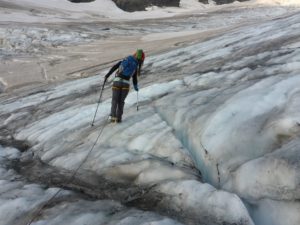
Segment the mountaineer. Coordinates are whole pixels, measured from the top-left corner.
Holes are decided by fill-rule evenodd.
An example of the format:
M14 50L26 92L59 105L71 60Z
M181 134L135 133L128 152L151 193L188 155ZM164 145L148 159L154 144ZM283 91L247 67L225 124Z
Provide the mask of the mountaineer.
M115 78L113 79L112 92L112 98L111 111L110 118L111 122L115 122L119 123L122 122L123 108L124 108L125 100L129 92L130 86L130 80L132 76L133 88L138 92L138 81L137 77L139 74L145 58L145 55L142 49L138 49L133 55L128 56L113 66L105 76L105 82L113 72L117 70L115 74Z

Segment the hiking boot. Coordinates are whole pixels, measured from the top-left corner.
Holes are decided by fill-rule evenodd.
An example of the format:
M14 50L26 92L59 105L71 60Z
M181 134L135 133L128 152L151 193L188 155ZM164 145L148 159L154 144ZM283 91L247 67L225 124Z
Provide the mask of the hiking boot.
M117 122L117 118L115 117L111 117L110 120L111 123L116 123Z
M121 121L123 120L118 118L116 122L119 123L123 122Z

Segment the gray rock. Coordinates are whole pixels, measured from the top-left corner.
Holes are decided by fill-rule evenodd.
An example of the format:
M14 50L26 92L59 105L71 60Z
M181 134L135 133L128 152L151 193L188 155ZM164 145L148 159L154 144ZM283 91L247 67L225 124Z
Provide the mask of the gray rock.
M217 5L226 4L232 3L236 0L213 0L215 1ZM237 0L240 2L249 1L247 0ZM201 0L199 0L199 2L204 2Z
M142 11L146 9L146 7L154 5L156 6L163 7L171 7L169 6L175 7L179 7L180 3L180 0L112 0L118 7L125 11L131 12L136 11ZM235 1L236 0L214 0L218 5L223 4L231 3ZM208 4L208 0L199 0L199 2L206 4ZM237 0L241 2L244 1L249 1L247 0ZM84 1L82 0L71 0L74 1ZM87 1L89 0L84 0Z
M118 7L125 11L133 12L134 11L141 11L145 10L146 7L153 5L162 7L167 6L179 7L180 0L113 0Z
M165 7L179 7L180 3L180 0L112 0L119 8L125 11L131 12L138 11L143 11L147 8L146 7L154 5L154 6ZM231 3L235 1L236 0L214 0L218 5ZM92 2L96 0L67 0L74 3ZM206 4L208 4L208 0L197 0L200 2ZM239 0L238 1L242 2L245 1L249 1L247 0Z
M204 4L208 4L209 3L208 0L200 0L198 1Z

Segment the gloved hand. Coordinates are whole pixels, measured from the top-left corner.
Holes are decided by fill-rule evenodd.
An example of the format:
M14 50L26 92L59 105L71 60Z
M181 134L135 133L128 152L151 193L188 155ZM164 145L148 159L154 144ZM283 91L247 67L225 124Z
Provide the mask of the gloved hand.
M135 91L139 91L138 85L137 84L135 85L134 86Z

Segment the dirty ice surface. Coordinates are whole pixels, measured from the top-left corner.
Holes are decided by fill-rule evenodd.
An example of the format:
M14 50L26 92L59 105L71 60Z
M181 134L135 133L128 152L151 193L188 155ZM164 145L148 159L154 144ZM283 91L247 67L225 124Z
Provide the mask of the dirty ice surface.
M195 0L181 0L181 8L175 7L169 7L165 8L155 7L155 6L147 8L147 12L133 12L131 13L125 12L118 8L112 0L98 0L88 3L81 3L75 4L68 1L56 0L46 1L48 0L14 0L13 2L8 0L1 0L2 4L9 4L10 6L5 14L0 15L0 20L7 19L14 21L18 21L35 22L43 21L46 22L50 18L55 21L66 21L71 19L75 19L96 20L109 18L110 19L123 19L130 20L163 17L168 17L184 13L193 11L197 8L208 8L213 6L211 5L205 5L200 3ZM26 13L21 9L25 7L31 9L33 13ZM48 9L47 15L42 13L42 9ZM16 10L10 10L12 9L18 9Z
M201 4L195 0L187 0L181 1L181 8L170 7L162 8L152 7L148 11L129 13L121 11L109 0L102 1L98 0L91 3L74 4L67 1L51 1L52 5L48 0L18 0L12 1L0 0L0 94L25 85L46 84L74 78L90 76L95 74L95 70L87 74L81 70L92 65L107 63L125 56L126 52L131 52L138 45L142 45L148 54L161 52L173 47L183 45L187 41L184 37L193 37L193 40L205 39L209 36L216 35L221 31L230 29L246 23L254 23L263 20L282 16L288 13L297 11L297 7L293 5L286 7L281 6L278 1L270 6L252 1L243 4L237 3L229 5L216 6L212 4L206 5Z
M106 68L94 76L45 87L15 96L1 95L0 120L0 203L0 220L2 224L27 224L33 219L32 224L155 224L159 225L180 224L219 225L224 224L255 225L300 225L300 138L300 11L294 8L291 12L284 8L280 17L263 19L250 23L243 24L200 42L191 43L146 58L145 65L139 81L140 89L138 93L132 90L126 100L122 124L111 124L107 122L109 114L111 94L111 80L106 84L94 126L91 125ZM59 190L59 194L49 204L42 208ZM256 13L262 13L260 8Z

